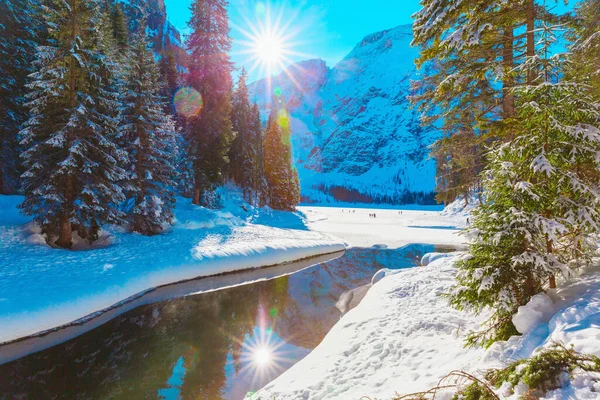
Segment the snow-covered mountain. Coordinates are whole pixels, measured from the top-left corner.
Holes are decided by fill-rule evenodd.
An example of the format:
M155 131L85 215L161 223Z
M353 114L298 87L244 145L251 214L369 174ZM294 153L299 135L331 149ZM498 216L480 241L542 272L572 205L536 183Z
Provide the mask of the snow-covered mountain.
M322 60L309 60L292 65L285 71L271 79L264 79L250 85L253 100L259 104L265 118L269 113L273 104L288 111L291 119L294 161L300 173L303 201L307 203L353 202L403 204L408 203L432 204L433 200L435 165L428 155L428 148L440 134L436 130L420 127L416 112L411 109L408 98L411 80L416 78L414 60L418 55L418 49L411 47L412 29L409 24L366 36L342 61L330 70Z
M165 51L174 52L179 66L187 66L187 56L181 34L174 25L169 22L167 18L167 11L164 0L113 0L122 4L122 7L130 23L130 27L133 31L139 22L140 16L147 16L147 25L153 39L153 44L154 50L158 53Z

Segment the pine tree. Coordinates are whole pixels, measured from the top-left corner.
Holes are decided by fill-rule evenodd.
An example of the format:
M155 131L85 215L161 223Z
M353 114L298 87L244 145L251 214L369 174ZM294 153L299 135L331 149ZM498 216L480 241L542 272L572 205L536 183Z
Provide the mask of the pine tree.
M250 103L248 89L246 84L247 74L243 68L235 91L232 98L232 126L235 133L235 137L231 145L229 156L231 162L229 170L230 177L238 186L242 188L246 201L251 201L251 195L256 157L253 140L254 132L252 107Z
M264 155L265 175L268 186L268 203L273 209L289 211L294 210L300 201L300 192L298 175L296 169L292 167L291 146L291 134L289 124L289 118L284 109L277 112L273 110L268 123L265 139L264 148Z
M159 62L159 68L162 82L164 83L161 93L163 97L167 100L165 111L176 118L177 116L176 110L174 104L174 97L180 85L179 82L179 74L175 54L172 52L164 52Z
M127 59L128 69L125 77L126 87L119 138L124 145L124 149L129 155L127 166L128 175L127 208L130 228L134 231L147 235L159 233L173 218L175 175L175 169L172 162L177 151L174 121L164 113L164 100L160 95L161 88L159 70L144 29L133 36L131 48Z
M466 206L469 202L473 188L477 190L480 180L479 176L482 170L483 162L482 157L483 151L480 147L478 139L473 129L468 129L468 125L464 125L461 130L450 136L444 137L433 144L430 155L436 160L436 198L439 203L449 204L461 195L464 199Z
M121 4L117 2L112 7L111 17L111 21L112 34L114 38L116 45L122 54L126 51L128 47L129 35L127 20L122 8Z
M186 83L201 94L202 108L199 114L188 118L186 126L187 141L189 145L188 153L192 159L194 171L194 189L193 204L200 204L206 192L213 190L216 185L223 181L223 173L228 161L228 153L233 134L230 117L231 113L231 96L232 86L231 71L232 67L228 54L231 48L227 12L227 0L196 0L192 5L192 15L190 26L192 32L187 41L187 45L190 55L190 66Z
M600 101L600 26L598 22L598 17L600 14L600 0L587 0L579 3L576 12L576 16L572 24L574 28L569 31L569 38L572 44L571 50L573 54L573 60L566 72L569 77L583 79L587 80L593 89L592 94L597 101Z
M71 247L73 231L92 242L96 237L101 225L105 223L119 223L123 217L116 207L125 199L118 183L126 176L121 168L127 156L114 143L118 121L118 99L114 75L106 58L101 39L96 28L100 14L99 0L53 0L44 3L43 11L50 36L45 46L39 47L33 80L29 85L28 106L32 114L22 133L24 147L23 160L27 171L22 175L25 199L21 207L40 224L50 243L57 237L56 245L66 248Z
M485 201L474 213L473 226L469 231L474 237L468 256L458 263L458 283L451 297L452 304L461 309L480 311L488 306L494 313L482 331L472 334L469 340L471 344L480 343L487 345L517 333L511 320L518 307L524 305L536 294L547 288L556 287L556 275L568 276L572 269L589 260L597 247L592 238L600 227L600 117L600 104L593 99L589 80L572 77L566 80L564 71L568 69L569 57L555 55L533 58L521 67L527 74L526 84L516 89L516 114L511 123L518 134L512 139L491 152L489 165L485 172ZM550 53L552 27L545 26L540 42L542 47L536 50L545 55Z
M19 189L19 176L22 172L19 157L20 151L19 146L18 133L28 116L27 110L23 105L26 79L28 74L32 72L32 64L35 57L37 44L41 39L42 31L39 2L32 0L2 0L0 4L0 137L0 194L13 193Z
M453 155L453 149L444 147L454 144L453 135L459 135L463 144L466 137L470 138L470 142L465 144L470 148L479 151L475 158L484 161L483 152L492 142L512 139L515 129L508 123L515 114L515 86L528 81L532 74L526 69L516 67L535 57L535 26L538 21L554 22L559 19L549 11L547 6L535 4L534 0L498 1L441 2L436 0L425 0L421 11L415 15L413 44L421 47L421 55L417 62L422 71L422 78L414 85L417 93L411 98L423 115L423 124L440 126L446 138L436 145L437 155ZM441 159L444 168L439 170L447 176L462 175L463 170L453 171L463 162ZM453 191L441 186L442 198L452 201ZM478 175L474 173L469 182L462 180L465 184L477 187L480 181ZM438 182L445 182L444 177L438 177Z
M265 136L261 120L261 117L258 105L255 103L252 108L252 124L251 128L252 136L251 140L254 157L254 164L252 180L252 188L254 199L254 203L260 206L264 206L267 202L268 192L268 185L265 174L265 156L264 154Z

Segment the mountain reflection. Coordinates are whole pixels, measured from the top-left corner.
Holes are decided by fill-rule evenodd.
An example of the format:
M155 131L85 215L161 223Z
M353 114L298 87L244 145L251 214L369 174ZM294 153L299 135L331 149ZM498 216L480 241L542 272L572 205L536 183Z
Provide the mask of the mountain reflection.
M84 335L67 342L0 367L0 397L4 399L25 398L126 399L241 399L247 392L258 390L288 369L315 348L341 316L334 305L343 292L368 283L375 272L381 268L399 269L414 266L423 254L435 250L434 246L412 245L399 250L377 249L352 249L339 259L310 268L293 275L254 284L208 293L137 308ZM250 353L259 341L268 339L268 347L274 349L274 363L258 370Z

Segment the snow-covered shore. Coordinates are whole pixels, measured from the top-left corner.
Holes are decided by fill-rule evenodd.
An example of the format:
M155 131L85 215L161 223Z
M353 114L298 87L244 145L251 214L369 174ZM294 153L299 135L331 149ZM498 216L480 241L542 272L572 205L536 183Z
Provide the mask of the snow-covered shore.
M180 199L176 212L177 220L171 231L152 237L126 233L116 229L111 230L112 243L106 247L92 250L72 251L53 249L44 244L42 238L29 225L30 219L19 213L17 206L23 198L16 196L0 196L0 314L0 344L68 324L153 288L195 278L288 263L316 256L342 251L347 247L343 241L332 236L307 230L301 215L242 207L238 198L226 198L224 210L215 211L189 204L189 200Z
M550 346L553 341L558 341L568 346L573 345L577 351L600 355L600 267L589 267L551 295L553 301L545 305L544 313L538 312L536 304L528 305L520 314L536 316L535 324L527 334L495 345L487 350L463 347L465 336L470 329L477 329L486 315L477 316L457 311L449 307L446 300L439 296L453 284L455 271L453 264L456 258L436 258L428 266L398 271L375 283L363 301L340 320L319 346L304 359L249 399L339 399L350 400L367 396L373 399L391 399L397 394L405 394L428 389L436 385L441 378L453 370L462 370L476 374L490 368L501 367L517 359L528 357L539 348ZM580 374L571 386L549 393L548 399L598 399L600 384L588 380L585 374Z

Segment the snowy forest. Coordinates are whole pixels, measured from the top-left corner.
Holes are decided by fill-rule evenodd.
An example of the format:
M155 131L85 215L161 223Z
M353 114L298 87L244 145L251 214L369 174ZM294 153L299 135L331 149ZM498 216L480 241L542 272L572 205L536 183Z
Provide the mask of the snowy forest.
M179 66L173 53L154 54L142 5L131 4L137 18L127 18L119 2L95 0L60 1L8 0L2 2L1 85L0 194L20 193L26 196L21 208L38 222L50 244L69 249L74 235L93 243L104 224L122 224L132 231L148 235L160 233L172 222L176 195L188 197L194 203L216 207L219 201L214 188L232 180L242 189L247 202L280 210L293 210L299 202L299 180L291 164L290 131L285 110L274 110L264 128L257 107L249 102L245 71L233 87L232 66L228 55L231 45L225 0L199 1L194 4L187 46L189 70Z
M491 1L447 3L434 0L422 2L423 8L415 17L414 44L423 47L417 64L427 71L423 80L416 83L420 92L413 100L429 123L440 123L445 137L434 144L433 153L438 162L437 184L439 201L453 202L460 194L467 203L470 197L480 196L481 204L473 213L472 225L463 234L472 236L468 257L458 263L457 285L449 298L458 309L479 311L490 306L495 311L482 330L474 333L468 342L489 345L518 333L513 325L512 316L534 296L547 288L556 289L557 274L567 278L574 268L588 264L597 251L596 239L600 226L600 168L600 68L600 2L592 0L580 2L575 15L555 15L551 2L537 3L533 0L514 2Z

